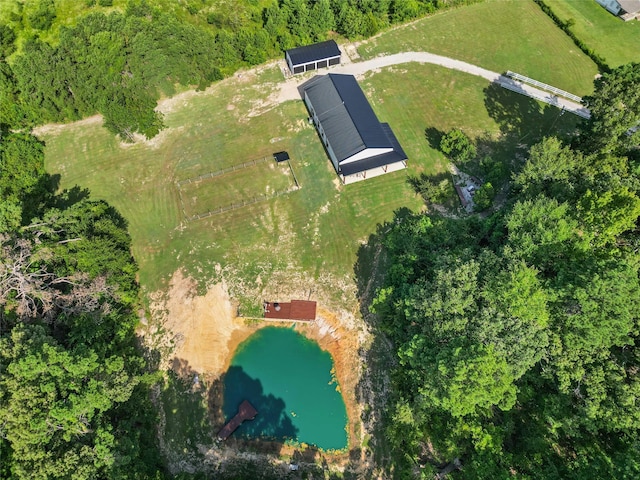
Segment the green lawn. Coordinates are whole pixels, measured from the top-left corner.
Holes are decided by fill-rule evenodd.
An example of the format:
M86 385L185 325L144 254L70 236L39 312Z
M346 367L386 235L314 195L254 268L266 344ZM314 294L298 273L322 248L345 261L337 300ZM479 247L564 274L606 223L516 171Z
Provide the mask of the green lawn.
M508 124L518 125L526 142L535 138L529 132L548 134L576 123L572 115L559 116L559 111L508 91L493 92L483 79L431 65L407 64L370 75L361 82L381 120L390 123L409 158L410 169L344 187L340 185L313 127L306 122L307 113L302 101L292 101L250 118L246 113L260 104L260 82L274 77L271 71L238 85L238 79L229 79L216 85L211 92L183 100L164 118L169 128L157 143L124 147L97 123L73 125L46 135L46 167L51 174L60 174L62 189L77 185L91 189L92 198L103 198L115 205L129 222L135 258L140 264L140 282L147 291L158 289L176 269L182 267L205 284L224 274L234 297L257 303L266 289L309 289L336 303L355 305L353 270L358 249L380 223L391 220L397 208L421 209L422 203L406 184L406 175L424 171L435 174L446 168L441 154L430 146L424 134L427 127L443 131L459 125L472 136L495 135ZM296 192L189 223L184 221L175 182L257 158L286 149L302 189ZM197 210L220 206L215 190L206 191L207 185L218 186L222 178L201 183ZM256 179L256 169L247 168L228 178L231 191L240 191ZM273 166L259 180L264 186L277 179L289 179L274 163L264 163ZM514 153L515 143L496 153L508 162Z
M93 198L107 199L128 219L134 255L140 266L140 283L147 292L161 288L177 268L184 268L204 286L224 276L233 296L245 305L258 304L265 294L312 292L335 305L356 308L356 287L353 278L358 249L380 223L392 220L398 208L421 209L423 204L406 183L406 175L444 173L446 165L442 154L433 148L426 133L441 132L457 127L490 145L502 132L511 134L490 154L509 165L515 157L518 144L530 144L543 136L575 127L577 118L517 94L494 87L481 78L435 66L410 63L367 75L361 84L381 120L390 124L409 157L409 169L347 186L341 186L313 127L307 123L307 111L301 101L292 101L270 108L264 102L281 78L277 67L263 69L258 75L246 72L217 84L205 93L193 93L174 99L164 118L168 128L149 144L123 146L98 123L85 122L46 132L46 167L51 174L60 174L60 188L78 186L90 189ZM539 48L545 41L532 39L531 59L524 59L522 45L509 52L509 44L515 44L517 25L503 31L496 46L479 46L477 38L496 39L500 16L509 23L536 23L535 29L542 38L566 38L528 1L492 2L453 10L389 32L360 47L362 54L377 55L383 45L396 51L418 49L442 53L498 70L512 68L579 93L586 93L596 68L589 59L567 47L548 54ZM299 191L191 222L185 221L176 182L269 155L286 149L301 187ZM198 213L214 209L235 195L245 196L251 183L259 183L263 191L290 177L246 169L227 177L198 184L197 191L185 192L185 198L197 197L189 212ZM550 78L523 67L534 64L539 69L555 60L567 66L559 76ZM449 40L438 49L424 39L445 30ZM572 84L555 81L573 72ZM519 10L527 21L513 14Z
M609 66L613 68L626 63L635 62L640 62L640 21L636 20L625 22L610 13L593 0L544 0L551 7L558 17L565 21L572 19L576 23L571 27L575 35L594 51L598 55L602 57Z
M598 72L595 64L575 46L572 40L553 23L532 0L487 0L481 3L445 11L398 28L377 37L359 47L359 53L365 59L381 54L415 50L434 53L465 61L497 72L514 71L581 96L592 92L592 81ZM582 0L583 4L592 0Z
M190 217L207 212L244 203L260 201L275 195L284 193L296 187L288 163L278 164L270 157L269 161L265 161L209 178L180 185L181 193L186 215Z

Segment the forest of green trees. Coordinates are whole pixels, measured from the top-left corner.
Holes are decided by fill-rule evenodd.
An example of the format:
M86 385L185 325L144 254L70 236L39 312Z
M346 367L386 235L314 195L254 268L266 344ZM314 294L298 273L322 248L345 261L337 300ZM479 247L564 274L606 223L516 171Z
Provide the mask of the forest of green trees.
M162 469L154 438L154 415L148 394L149 383L154 379L147 372L142 354L135 343L134 327L137 323L138 287L135 278L137 269L130 252L130 241L125 220L105 202L89 200L88 192L77 189L56 193L57 180L44 173L44 144L30 134L12 132L5 127L0 132L0 298L0 478L48 479L53 478L151 478Z
M398 219L382 240L391 261L384 288L380 288L372 307L380 318L381 330L392 339L399 363L392 376L396 394L387 432L402 476L432 478L437 465L459 459L463 467L454 478L477 479L523 478L538 479L631 479L640 478L640 348L640 232L640 64L628 64L597 80L593 96L586 98L593 116L572 139L547 138L532 147L524 164L514 175L504 207L485 217L451 218L435 215L416 214Z
M296 0L231 2L227 5L207 0L192 0L188 2L171 2L167 0L128 0L121 9L110 8L113 2L88 0L76 19L59 18L54 0L39 0L27 3L17 2L8 18L0 20L0 117L4 123L28 128L41 123L71 121L97 113L103 114L105 127L129 141L136 132L151 138L163 127L163 118L154 110L159 96L173 94L177 85L204 88L245 65L257 65L270 58L280 57L284 49L326 39L331 31L350 37L369 36L394 22L401 22L433 11L439 6L462 1L409 0Z
M434 470L458 457L463 467L453 477L469 479L640 478L640 354L638 350L640 290L640 150L640 64L619 67L598 80L588 104L593 116L573 138L547 138L531 148L526 162L513 175L502 208L483 217L452 218L417 213L398 219L381 238L389 261L388 275L372 306L380 321L380 333L391 340L398 362L392 373L394 395L384 440L393 453L392 470L397 478L432 478ZM212 1L84 0L78 16L63 18L55 0L19 1L0 26L0 479L74 478L159 479L167 476L156 443L156 414L149 399L149 387L159 380L134 335L140 299L126 222L108 203L92 200L87 190L58 191L59 179L44 172L44 144L30 133L32 126L102 113L106 127L126 140L138 133L153 137L164 125L154 108L160 96L173 94L178 86L202 88L242 67L281 55L282 49L326 38L330 30L349 37L371 35L394 22L402 22L454 2L419 0L252 0L214 9ZM456 132L443 147L453 152L461 138ZM465 145L465 155L475 156L475 149Z

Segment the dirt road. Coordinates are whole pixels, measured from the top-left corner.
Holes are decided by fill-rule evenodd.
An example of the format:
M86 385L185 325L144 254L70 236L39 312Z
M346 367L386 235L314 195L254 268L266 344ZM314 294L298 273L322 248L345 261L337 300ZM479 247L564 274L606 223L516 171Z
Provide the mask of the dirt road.
M327 72L342 74L362 75L367 72L394 65L413 62L433 64L484 78L489 81L497 83L509 89L587 118L591 114L582 104L556 96L551 93L517 81L500 74L462 61L426 52L406 52L383 56L360 62L342 64L332 68ZM309 78L305 75L290 78L282 84L277 96L278 102L301 99L298 90L298 86Z

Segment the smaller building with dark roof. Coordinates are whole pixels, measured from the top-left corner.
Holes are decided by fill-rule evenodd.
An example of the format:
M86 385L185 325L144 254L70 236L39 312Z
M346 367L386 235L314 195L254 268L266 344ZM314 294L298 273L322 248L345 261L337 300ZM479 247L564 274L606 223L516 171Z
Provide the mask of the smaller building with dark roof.
M334 65L340 64L341 53L338 46L334 40L327 41L287 50L285 53L285 58L290 70L294 74L298 74Z
M339 74L330 74L314 77L303 85L304 100L318 133L337 172L345 184L351 183L406 168L407 164L407 157L389 125L380 122L354 76Z

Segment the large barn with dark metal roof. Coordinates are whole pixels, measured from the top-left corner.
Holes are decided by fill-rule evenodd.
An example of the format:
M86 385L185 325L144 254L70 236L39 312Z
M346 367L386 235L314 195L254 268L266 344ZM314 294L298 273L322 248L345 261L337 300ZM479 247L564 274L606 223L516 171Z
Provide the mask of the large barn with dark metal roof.
M285 58L290 70L293 74L297 74L319 69L334 65L340 64L341 53L338 46L334 40L327 41L288 50L285 53Z
M407 164L407 157L389 125L379 121L355 78L351 75L331 74L315 77L303 85L304 100L315 125L336 170L345 184L351 183L406 168Z

